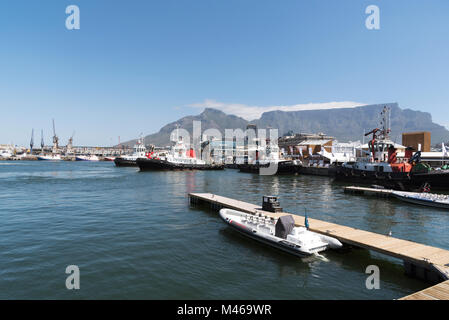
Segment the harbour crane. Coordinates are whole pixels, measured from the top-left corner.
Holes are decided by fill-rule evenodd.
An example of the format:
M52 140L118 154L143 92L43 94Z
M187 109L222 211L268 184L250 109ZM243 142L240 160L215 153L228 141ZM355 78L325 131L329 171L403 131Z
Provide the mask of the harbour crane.
M75 134L75 131L73 131L72 136L68 139L68 143L66 149L67 149L66 151L68 154L73 153L73 138Z
M57 153L58 151L58 147L59 149L58 143L59 139L56 134L55 127L54 118L53 120L53 135L54 133L53 138L53 153Z
M34 141L34 127L32 130L30 145L30 153L31 155L33 151Z
M45 146L44 142L43 133L43 129L41 129L41 152L45 151L44 150L44 146Z

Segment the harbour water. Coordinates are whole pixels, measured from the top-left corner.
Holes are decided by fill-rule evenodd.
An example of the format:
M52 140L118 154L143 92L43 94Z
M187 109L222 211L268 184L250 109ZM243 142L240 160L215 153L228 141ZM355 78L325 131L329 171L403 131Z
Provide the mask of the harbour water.
M384 234L392 232L393 236L443 248L449 249L449 214L442 210L405 204L398 201L344 194L343 185L334 183L328 177L306 176L263 176L241 173L236 170L169 172L140 172L135 168L116 168L112 162L0 162L0 299L396 299L427 287L429 283L407 277L404 273L401 261L360 249L354 249L344 253L324 252L325 259L302 260L247 239L225 226L216 212L200 207L189 207L188 192L209 192L249 202L260 203L263 195L279 195L282 207L289 212L303 214L305 209L310 217ZM364 271L369 264L380 267L380 290L368 290L364 284L368 276ZM81 275L80 290L66 290L67 265L78 265Z

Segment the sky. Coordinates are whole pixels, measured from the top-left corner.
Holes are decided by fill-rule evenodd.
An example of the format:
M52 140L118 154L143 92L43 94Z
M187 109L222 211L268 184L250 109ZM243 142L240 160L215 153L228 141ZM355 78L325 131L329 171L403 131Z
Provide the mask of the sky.
M75 130L74 145L113 145L136 137L156 132L166 124L187 115L198 114L206 107L214 107L249 119L272 109L294 110L395 102L402 108L431 112L435 122L449 126L449 0L399 0L393 1L365 0L285 0L281 1L253 0L139 0L117 1L95 0L1 0L0 6L0 143L29 144L32 128L38 145L43 128L45 143L51 144L53 117L62 146ZM70 5L78 5L80 12L80 30L66 29L66 8ZM370 30L365 27L366 9L370 5L379 6L380 30Z

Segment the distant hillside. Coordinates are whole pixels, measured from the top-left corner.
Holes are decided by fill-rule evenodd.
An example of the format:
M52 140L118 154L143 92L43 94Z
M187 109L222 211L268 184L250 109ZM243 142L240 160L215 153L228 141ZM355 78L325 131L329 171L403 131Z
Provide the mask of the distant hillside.
M400 143L402 139L402 132L425 131L430 131L432 135L432 144L440 143L449 139L449 131L444 127L433 122L430 113L399 108L397 103L388 103L351 108L295 111L274 111L263 113L261 118L250 122L261 128L271 127L279 129L279 135L283 135L289 131L307 133L317 133L321 132L335 137L340 141L354 141L362 139L362 133L378 127L381 109L388 104L391 108L391 119L392 139ZM200 114L196 116L188 116L164 126L159 132L145 137L145 143L160 146L170 145L170 133L176 128L176 124L192 133L193 121L201 121L201 127L203 131L210 128L215 128L224 134L224 129L245 129L248 121L234 115L228 115L221 111L215 109L207 108ZM127 145L133 145L135 140L123 143Z
M335 137L341 141L354 141L362 139L362 133L378 127L380 119L380 113L384 105L390 106L391 110L391 138L400 143L402 139L402 132L425 131L430 131L432 135L432 143L437 143L449 139L449 131L444 127L433 122L430 113L415 111L408 109L403 110L395 103L383 104L371 105L353 108L286 112L282 111L274 111L264 113L259 120L255 121L258 126L262 128L270 126L279 130L280 134L287 133L290 129L294 132L313 133L321 132Z
M170 135L172 131L176 129L176 125L188 131L192 134L193 128L193 121L201 121L201 127L202 131L213 128L220 130L224 135L224 129L229 129L246 128L248 121L242 118L232 115L228 115L216 109L206 108L202 113L196 116L187 116L182 118L177 121L168 124L161 128L159 132L146 136L145 141L146 144L152 144L158 146L165 146L170 145ZM126 145L131 145L135 144L136 140L131 140L122 144Z

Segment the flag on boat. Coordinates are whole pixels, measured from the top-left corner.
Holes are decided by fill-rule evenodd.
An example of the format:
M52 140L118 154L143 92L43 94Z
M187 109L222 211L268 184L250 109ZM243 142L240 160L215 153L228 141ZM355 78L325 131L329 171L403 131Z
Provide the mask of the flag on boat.
M309 229L309 225L307 213L305 211L305 225L306 229Z

